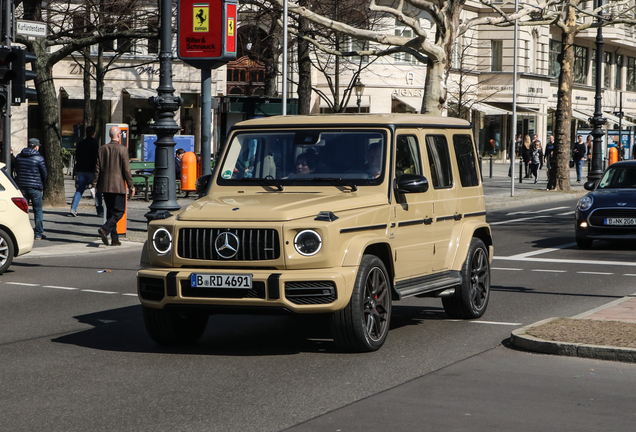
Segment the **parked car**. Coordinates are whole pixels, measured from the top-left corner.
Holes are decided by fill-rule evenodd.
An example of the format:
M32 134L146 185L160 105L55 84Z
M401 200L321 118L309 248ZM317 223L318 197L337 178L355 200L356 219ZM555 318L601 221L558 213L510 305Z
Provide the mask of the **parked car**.
M441 298L446 313L452 318L473 319L483 316L489 300L493 240L486 219L485 202L471 125L464 120L420 115L334 115L272 117L241 122L232 129L213 175L198 179L198 189L204 196L175 215L164 214L149 224L146 267L138 272L138 292L148 333L159 344L193 343L201 337L211 313L266 313L329 314L334 341L344 350L358 352L378 350L385 342L390 325L392 302L413 296Z
M34 240L34 233L29 218L28 211L28 204L15 183L5 170L5 164L0 162L0 274L4 273L9 267L15 257L25 254L31 251Z
M584 189L591 191L579 200L575 214L575 233L577 246L582 249L588 249L592 247L594 240L631 241L636 240L636 161L622 161L610 165L598 182L591 181L584 184Z

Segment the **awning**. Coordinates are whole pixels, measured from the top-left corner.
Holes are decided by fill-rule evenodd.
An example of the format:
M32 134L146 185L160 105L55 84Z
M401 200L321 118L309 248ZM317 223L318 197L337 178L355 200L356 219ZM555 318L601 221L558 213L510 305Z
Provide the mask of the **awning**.
M471 107L471 109L475 110L484 114L485 115L506 115L510 113L505 110L501 109L485 103L475 102Z
M421 111L423 97L419 96L400 96L392 95L392 99L402 103L410 107L418 113Z
M124 91L129 94L132 99L147 99L151 97L159 95L155 89L141 88L125 88Z
M608 121L613 123L617 125L619 124L619 117L609 113L605 112L604 111L603 115ZM586 110L573 110L573 117L575 111L578 111L581 115L585 116L586 123L588 119L594 117L594 113ZM624 117L621 124L622 127L636 126L636 124L627 120Z
M64 86L60 88L60 91L64 93L68 99L80 100L84 100L84 88L81 86ZM118 94L110 87L104 87L103 92L103 100L119 100L120 98ZM96 93L96 89L93 87L91 87L91 99L95 101Z
M572 109L572 117L579 121L580 121L587 124L590 116L586 114L576 110Z
M536 116L534 115L542 116L546 116L548 115L540 112L541 111L517 104L516 107L517 115ZM506 102L492 102L483 103L505 111L507 111L508 115L512 115L513 108L512 103Z

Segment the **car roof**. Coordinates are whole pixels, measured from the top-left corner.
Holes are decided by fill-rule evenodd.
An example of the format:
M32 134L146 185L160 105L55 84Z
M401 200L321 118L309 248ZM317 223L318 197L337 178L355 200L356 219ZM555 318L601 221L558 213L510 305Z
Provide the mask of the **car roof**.
M624 161L616 162L609 166L608 168L621 167L636 167L636 160L628 160Z
M418 114L315 114L313 115L300 115L278 116L266 117L244 121L236 124L234 128L259 127L275 127L304 126L311 127L315 126L330 127L339 125L346 126L390 126L388 125L415 127L429 127L456 128L467 129L471 127L471 123L461 119Z

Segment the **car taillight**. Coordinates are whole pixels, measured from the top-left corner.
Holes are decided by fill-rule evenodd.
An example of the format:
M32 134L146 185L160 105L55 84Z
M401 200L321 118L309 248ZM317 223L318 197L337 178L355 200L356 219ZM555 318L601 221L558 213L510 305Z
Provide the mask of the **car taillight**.
M28 214L28 203L26 199L24 198L12 198L12 200L16 206L26 213Z

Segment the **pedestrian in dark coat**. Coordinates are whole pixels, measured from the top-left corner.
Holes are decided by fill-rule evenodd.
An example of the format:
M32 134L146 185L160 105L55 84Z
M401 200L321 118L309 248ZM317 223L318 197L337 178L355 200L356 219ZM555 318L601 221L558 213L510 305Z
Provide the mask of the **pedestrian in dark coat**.
M531 168L532 173L535 178L534 183L536 184L538 180L538 171L542 168L543 164L544 157L543 152L541 147L541 143L538 139L534 143L534 148L532 153Z
M577 135L578 142L574 145L573 152L573 159L575 163L576 172L577 178L577 183L581 183L583 165L586 155L586 146L581 135Z
M17 156L15 161L16 175L16 182L26 200L30 201L33 209L35 226L34 228L35 240L47 238L43 233L43 223L42 200L44 185L46 183L47 175L45 160L39 152L40 144L39 140L35 138L28 139L28 145Z
M95 167L99 148L99 144L95 136L95 128L89 125L86 129L86 138L78 143L76 147L76 162L75 169L77 177L76 189L68 216L77 217L77 210L82 196L87 186L93 185ZM98 217L103 217L102 193L96 193L95 198L96 210Z
M117 231L117 223L124 215L126 208L126 193L129 188L132 197L135 191L132 179L127 148L120 144L121 136L120 127L112 126L109 132L111 141L99 149L95 169L93 185L97 187L97 192L103 193L103 198L106 205L106 222L97 230L104 244L108 245L108 235L111 235L111 246L121 246Z

